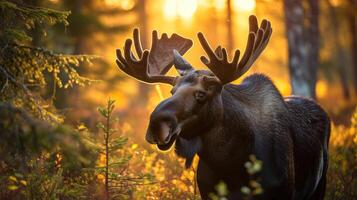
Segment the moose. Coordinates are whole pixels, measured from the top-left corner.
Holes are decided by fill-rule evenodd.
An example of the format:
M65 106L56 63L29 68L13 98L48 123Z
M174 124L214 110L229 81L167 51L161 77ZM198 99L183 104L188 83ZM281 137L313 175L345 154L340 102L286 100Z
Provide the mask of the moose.
M154 144L162 151L168 150L175 144L174 148L177 155L184 158L186 167L190 167L193 159L197 153L199 160L197 171L197 182L202 199L209 199L209 194L215 193L215 187L221 180L225 183L229 191L228 199L244 199L241 188L249 184L250 176L244 166L249 159L249 155L254 154L263 163L262 169L259 173L259 181L264 191L261 195L254 196L255 199L309 199L314 200L323 199L326 185L326 174L328 166L328 147L330 132L330 120L325 111L315 102L307 98L295 96L283 97L270 78L262 74L255 74L248 76L239 84L230 84L247 72L268 44L272 32L271 23L264 19L258 27L258 19L254 16L249 16L249 32L245 52L240 60L240 50L235 51L233 59L229 62L226 49L219 46L213 51L203 34L199 31L198 38L200 43L208 57L201 56L202 63L207 66L209 70L195 70L182 56L193 45L192 41L174 33L170 38L165 32L159 39L157 31L153 31L151 50L141 48L139 29L134 29L133 34L134 45L137 55L136 57L131 50L132 40L127 38L123 51L117 50L117 64L124 73L146 83L162 83L172 85L172 96L158 104L151 115L146 135L147 142ZM173 65L176 69L180 76L174 77L165 75Z

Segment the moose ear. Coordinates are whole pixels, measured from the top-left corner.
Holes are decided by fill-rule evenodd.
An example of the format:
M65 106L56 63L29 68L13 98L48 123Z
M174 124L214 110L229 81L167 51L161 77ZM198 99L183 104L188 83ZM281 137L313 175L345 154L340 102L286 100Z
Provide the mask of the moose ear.
M215 88L220 90L221 88L222 90L222 84L218 78L214 76L203 76L203 83L206 89L207 89L211 90Z
M182 76L186 74L190 71L194 70L192 66L181 56L179 52L174 49L173 51L174 57L174 65L179 74Z

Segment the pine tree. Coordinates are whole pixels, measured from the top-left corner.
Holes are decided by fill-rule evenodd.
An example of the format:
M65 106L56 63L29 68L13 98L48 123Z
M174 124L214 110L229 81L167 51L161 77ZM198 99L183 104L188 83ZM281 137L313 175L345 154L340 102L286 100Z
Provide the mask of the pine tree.
M55 96L56 88L68 88L77 85L82 86L93 82L89 79L81 76L77 73L77 68L81 62L90 62L95 56L83 55L66 55L53 52L45 48L32 46L30 42L32 39L29 32L37 26L53 25L60 23L66 26L69 25L67 19L70 13L39 7L31 7L24 4L14 3L7 1L0 1L0 8L1 12L0 17L0 75L0 102L7 102L16 107L20 107L25 109L33 115L44 120L54 122L59 122L63 120L56 112L52 105L52 101ZM52 85L52 93L49 98L45 99L45 88ZM46 30L42 28L42 33L46 35Z
M144 183L145 179L151 181L152 177L150 174L145 174L133 176L126 174L126 167L131 158L131 155L126 155L124 151L124 146L128 143L128 138L121 135L115 135L117 129L113 128L114 123L119 120L113 117L113 113L115 105L115 101L109 99L106 107L99 107L98 110L100 114L105 118L104 123L100 122L97 126L103 133L104 138L101 150L101 154L105 156L105 165L97 167L97 172L104 175L105 199L123 199L123 197L128 197L132 193L133 187Z
M81 86L89 84L93 81L79 75L77 68L81 62L90 62L95 56L81 55L67 55L56 53L43 47L33 46L31 32L35 28L41 31L45 37L47 25L61 24L68 25L67 19L71 12L58 11L47 8L30 6L19 0L15 1L2 1L0 3L0 139L0 199L72 199L82 197L85 193L87 183L94 176L85 176L84 168L94 167L96 157L96 146L87 138L81 135L79 131L62 124L63 118L57 113L56 109L52 104L57 88L68 88L77 85Z

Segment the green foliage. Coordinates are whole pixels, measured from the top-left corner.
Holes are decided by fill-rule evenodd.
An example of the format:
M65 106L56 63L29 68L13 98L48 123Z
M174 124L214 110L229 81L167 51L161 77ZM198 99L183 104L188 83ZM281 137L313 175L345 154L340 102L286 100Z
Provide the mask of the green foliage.
M259 179L254 175L257 175L261 170L263 165L262 161L258 160L255 156L256 155L251 155L250 154L249 159L250 160L245 163L245 167L250 177L249 185L247 186L243 186L241 189L241 191L245 197L245 199L251 199L255 196L259 195L263 193L263 189L257 179Z
M65 55L54 53L44 48L36 47L29 45L28 42L32 39L28 32L39 24L51 24L61 23L68 25L67 18L70 12L62 12L40 7L31 8L21 4L21 6L7 1L0 1L0 7L1 11L0 18L1 22L0 25L3 30L0 34L0 102L11 102L13 106L24 108L35 116L48 121L56 122L60 122L62 119L50 105L55 96L56 88L65 88L72 87L76 85L83 86L91 83L93 81L79 75L76 68L83 62L90 63L94 56L82 55ZM52 96L48 99L44 99L44 95L50 91L46 86L52 85ZM16 23L9 23L10 21Z
M249 161L246 162L245 165L247 172L250 176L249 185L247 186L242 186L241 191L242 195L243 193L244 199L250 200L248 199L253 199L253 197L259 195L263 193L263 189L261 185L258 181L259 179L258 174L261 170L263 165L262 161L258 160L255 156L256 155L250 155L249 157ZM209 195L211 200L226 200L229 194L229 192L227 186L224 182L221 181L220 183L216 185L215 190L216 188L216 193L214 194L212 193Z
M1 86L1 91L4 95L0 99L2 101L10 101L16 106L26 108L36 116L48 120L58 121L58 118L55 117L53 111L46 109L46 103L41 95L41 89L45 88L48 84L52 84L54 88L52 96L54 98L56 87L63 88L73 87L75 85L83 86L91 83L92 80L80 76L75 69L82 62L89 62L94 57L90 56L77 56L56 54L44 49L13 44L3 47L0 56L0 74L2 75L0 80Z
M5 31L0 34L1 43L10 43L26 41L32 38L23 30L29 30L35 28L36 25L42 25L46 24L53 25L59 23L68 26L68 22L67 19L71 12L64 12L50 9L46 8L36 7L34 8L29 6L23 5L19 5L15 3L7 1L0 1L1 18L5 21L3 27ZM17 23L14 25L8 22L13 22L14 19L22 23Z
M327 175L326 199L330 200L339 199L357 199L357 181L356 177L357 171L357 162L356 158L357 152L357 108L355 111L351 119L351 125L348 127L342 126L332 126L330 141L329 152L329 167Z
M221 182L220 182L215 186L216 192L216 194L211 193L210 196L209 194L210 199L215 200L227 200L227 197L229 193L227 186L222 180Z
M246 169L249 174L252 175L256 174L261 171L263 163L254 156L256 155L250 155L249 158L250 161L247 161L244 166L245 166Z
M31 31L36 27L46 33L44 25L52 25L58 23L68 25L67 17L71 12L63 12L41 7L31 7L20 1L13 2L7 1L0 1L0 125L0 199L76 199L86 196L86 188L93 179L93 172L86 170L95 166L95 159L97 158L96 145L86 136L82 132L61 124L63 118L58 115L52 101L55 96L56 87L64 88L89 84L92 81L79 75L76 68L83 62L89 62L95 57L83 55L65 55L54 53L47 49L31 45ZM50 90L48 86L52 86L52 94L50 98L45 97Z
M2 36L4 40L13 40L14 43L18 43L22 41L28 42L26 41L32 41L32 39L31 37L27 35L25 31L16 29L9 28L5 30L4 31Z
M24 110L14 107L9 104L0 104L0 138L0 157L2 158L0 164L0 200L10 196L14 199L26 199L33 197L36 199L52 199L59 196L66 197L69 193L73 193L72 185L77 182L76 179L82 175L82 169L95 165L96 152L86 145L85 138L81 137L80 133L68 127L61 125L54 126L50 124L36 119L27 114Z

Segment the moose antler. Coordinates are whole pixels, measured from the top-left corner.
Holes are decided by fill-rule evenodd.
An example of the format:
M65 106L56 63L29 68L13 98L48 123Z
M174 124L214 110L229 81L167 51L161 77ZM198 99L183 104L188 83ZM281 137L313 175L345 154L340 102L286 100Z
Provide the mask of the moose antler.
M258 22L256 17L252 15L249 18L249 32L248 39L245 52L241 60L238 62L240 55L240 51L237 49L235 52L232 62L228 61L226 49L218 46L214 53L204 36L201 32L198 33L198 37L201 44L208 56L209 60L204 56L201 56L201 60L218 78L222 84L226 84L231 82L237 79L245 73L252 65L266 47L271 36L272 30L270 22L264 19L261 24L260 29L258 26Z
M137 60L131 51L132 39L127 39L124 46L124 57L120 49L117 49L117 58L116 62L120 69L127 74L141 81L148 83L166 83L172 85L174 81L174 77L166 76L165 75L170 68L172 67L174 59L173 50L175 49L182 54L186 53L187 51L193 44L191 40L184 38L176 34L174 34L169 38L165 32L159 40L158 36L157 31L152 31L152 43L150 51L148 50L143 50L142 48L138 29L134 29L133 33L133 37L135 49L137 54L139 58Z

